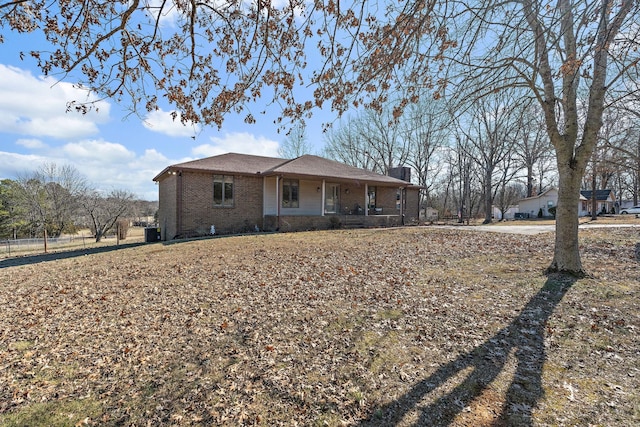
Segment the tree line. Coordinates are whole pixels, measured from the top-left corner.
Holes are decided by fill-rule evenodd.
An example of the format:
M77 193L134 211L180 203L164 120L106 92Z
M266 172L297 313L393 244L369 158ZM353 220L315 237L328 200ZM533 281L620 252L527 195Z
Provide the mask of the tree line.
M157 202L149 202L136 199L134 194L126 190L116 189L101 191L92 186L74 167L67 165L60 166L53 163L43 165L36 170L26 173L14 180L4 179L0 181L0 239L12 239L42 237L58 237L64 233L73 235L80 229L89 229L97 243L110 232L115 232L120 220L124 220L128 227L130 217L139 222L157 213Z
M400 165L412 167L412 182L421 186L421 207L433 207L444 217L474 218L483 216L485 224L492 221L495 210L500 211L499 219L522 198L534 196L558 185L555 153L545 130L544 118L539 107L516 91L506 91L483 98L483 103L476 103L466 110L457 111L444 99L435 100L427 97L414 105L401 117L393 118L393 102L384 105L380 113L364 110L361 114L349 117L330 128L324 139L323 155L354 166L385 174L392 168ZM617 201L631 201L635 206L640 198L640 127L634 110L611 107L604 116L604 124L582 182L581 190L613 189ZM282 142L281 154L293 157L311 153L312 149L303 128L298 128Z

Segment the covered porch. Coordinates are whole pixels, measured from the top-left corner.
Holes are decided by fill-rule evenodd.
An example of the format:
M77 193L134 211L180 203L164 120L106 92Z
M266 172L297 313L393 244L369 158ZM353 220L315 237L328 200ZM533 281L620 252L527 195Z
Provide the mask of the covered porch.
M318 179L300 176L289 176L277 175L264 177L263 184L264 205L263 213L265 230L276 230L289 231L313 229L325 229L343 227L369 227L402 225L406 208L407 184L403 185L375 182L363 182L358 180Z

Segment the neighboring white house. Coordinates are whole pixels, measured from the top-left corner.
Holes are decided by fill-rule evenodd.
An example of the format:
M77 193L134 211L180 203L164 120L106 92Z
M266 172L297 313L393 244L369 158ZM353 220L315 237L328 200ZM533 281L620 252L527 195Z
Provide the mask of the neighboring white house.
M547 190L535 196L525 198L520 200L518 206L518 211L521 216L531 218L537 218L540 211L541 211L543 217L552 216L549 212L549 208L557 206L558 196L558 189L552 187Z
M597 214L602 213L615 213L616 198L614 192L608 188L603 190L596 190L595 193L597 206L596 211ZM581 190L581 206L580 208L584 215L591 215L592 197L592 190Z
M543 217L547 217L554 216L549 212L549 208L557 206L558 196L558 190L553 187L538 195L519 200L518 211L522 217L536 218L541 211ZM596 190L596 196L598 204L597 213L604 211L610 213L614 210L615 200L615 196L612 191L608 190ZM591 191L583 190L580 194L580 199L578 207L578 216L584 216L591 215Z
M502 213L500 209L496 206L492 206L492 212L493 218L497 220L510 219L514 219L516 215L515 214L519 212L518 207L519 206L509 206L504 215L504 219L502 216Z
M426 207L425 209L420 212L421 216L422 216L421 220L428 221L434 221L438 220L439 214L438 210L432 207Z

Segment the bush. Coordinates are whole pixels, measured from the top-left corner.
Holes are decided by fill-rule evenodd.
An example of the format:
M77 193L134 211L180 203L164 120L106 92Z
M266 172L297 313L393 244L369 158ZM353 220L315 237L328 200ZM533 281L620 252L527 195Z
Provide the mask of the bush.
M330 229L338 229L341 227L341 223L338 217L336 216L331 216L329 220L329 225Z
M543 213L542 208L540 208L537 215L538 218L543 218Z
M548 208L549 213L553 216L554 219L556 217L556 213L557 207L555 206Z

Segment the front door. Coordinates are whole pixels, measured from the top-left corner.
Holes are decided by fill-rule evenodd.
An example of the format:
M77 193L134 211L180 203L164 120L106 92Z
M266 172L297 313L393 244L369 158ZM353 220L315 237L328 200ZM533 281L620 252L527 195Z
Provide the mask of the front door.
M325 189L325 195L324 208L325 214L334 214L339 212L340 208L339 206L340 186L339 184L335 184L327 183Z

